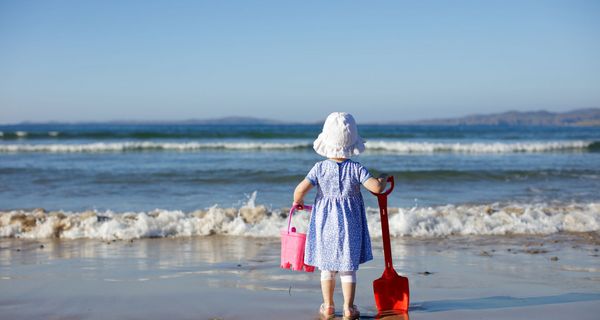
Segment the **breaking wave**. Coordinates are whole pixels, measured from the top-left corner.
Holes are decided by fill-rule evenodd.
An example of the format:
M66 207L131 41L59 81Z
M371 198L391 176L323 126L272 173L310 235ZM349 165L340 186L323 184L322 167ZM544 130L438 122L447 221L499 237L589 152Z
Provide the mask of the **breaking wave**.
M181 152L216 149L237 150L278 150L311 149L313 143L309 141L287 142L245 141L231 142L177 142L132 141L128 142L104 142L73 144L0 144L0 153L38 152L43 153L80 153L113 152L158 151L177 151ZM598 151L598 142L588 141L542 141L520 142L469 142L445 142L441 143L427 142L383 141L368 141L366 145L368 151L379 151L403 154L412 153L430 153L443 152L466 153L508 153L531 152L569 151Z
M464 143L459 142L455 143L412 142L390 141L375 141L371 142L367 142L367 147L371 150L375 150L388 151L402 153L424 153L445 152L468 153L506 153L529 152L541 152L571 150L583 150L595 144L594 142L586 141L558 141L536 142L518 142L512 143L498 142L486 143L482 142Z
M106 152L148 151L194 151L210 149L252 150L269 150L286 149L309 148L308 144L303 142L295 143L248 142L180 142L117 142L111 143L100 142L96 143L74 144L8 144L0 145L0 152L8 153L25 152L67 153L83 153Z
M148 212L124 212L120 213L109 211L61 212L47 212L41 209L25 211L19 210L0 212L0 237L8 237L34 239L52 238L69 239L87 238L104 240L161 237L183 237L216 235L254 237L279 237L279 232L287 226L287 209L272 210L264 206L255 206L252 199L248 204L239 208L222 208L215 206L205 209L188 212L156 209ZM600 203L562 204L504 204L496 203L485 205L451 205L423 208L389 208L390 233L394 237L440 237L454 235L484 235L549 234L561 232L587 232L600 230ZM367 208L367 216L371 237L381 237L379 213L378 208ZM308 223L308 214L302 213L294 216L294 224L301 232Z

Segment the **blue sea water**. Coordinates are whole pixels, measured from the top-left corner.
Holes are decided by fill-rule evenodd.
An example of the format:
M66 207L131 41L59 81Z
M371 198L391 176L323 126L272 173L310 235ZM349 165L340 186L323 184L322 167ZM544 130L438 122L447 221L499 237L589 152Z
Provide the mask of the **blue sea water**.
M289 206L292 190L320 157L310 148L321 127L314 125L266 125L244 126L206 125L127 125L94 124L90 125L34 125L0 126L0 209L41 207L49 209L82 210L90 208L120 210L145 210L160 208L189 210L213 205L234 206L254 191L258 192L257 202L274 206ZM525 201L595 201L600 197L600 128L492 127L360 126L361 135L367 140L367 152L355 158L375 173L384 172L395 175L398 187L391 200L392 205L398 206L476 203L512 200ZM27 150L33 147L47 147L39 150Z
M147 212L153 209L190 211L217 206L223 208L239 208L249 201L275 209L289 207L295 186L321 157L312 150L312 142L320 131L320 125L177 125L56 124L36 125L0 125L0 210L43 208L49 210L80 212L87 210L123 212ZM396 189L389 199L389 207L406 208L442 207L448 205L488 205L496 203L517 203L525 206L540 204L588 204L600 201L600 128L588 127L488 127L365 125L358 128L366 141L367 151L355 159L363 164L375 175L383 172L396 176ZM377 208L376 198L364 192L367 207Z

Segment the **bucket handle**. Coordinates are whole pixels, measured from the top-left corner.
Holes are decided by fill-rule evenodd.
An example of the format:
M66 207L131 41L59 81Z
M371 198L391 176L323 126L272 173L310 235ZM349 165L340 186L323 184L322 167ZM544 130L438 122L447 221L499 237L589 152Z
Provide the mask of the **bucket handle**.
M289 234L290 232L291 222L294 211L299 210L311 211L312 210L312 206L308 205L298 205L296 204L291 207L288 217L288 222L287 233Z

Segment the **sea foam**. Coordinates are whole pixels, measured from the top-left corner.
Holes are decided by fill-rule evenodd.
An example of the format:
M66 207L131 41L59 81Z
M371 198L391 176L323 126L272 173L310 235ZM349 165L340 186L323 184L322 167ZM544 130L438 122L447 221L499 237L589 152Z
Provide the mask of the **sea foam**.
M250 203L238 208L223 208L216 206L190 212L157 209L149 212L116 212L108 211L62 212L46 212L42 209L26 211L22 210L0 212L0 237L9 237L35 239L51 238L70 239L88 238L105 240L162 237L184 237L217 235L251 237L279 237L279 232L287 226L287 209L269 209L263 205L256 206ZM560 232L581 232L600 231L600 203L560 204L539 203L535 204L504 204L497 203L484 205L452 205L418 208L389 208L390 234L396 237L439 237L455 235L503 235L524 234L528 235L549 234ZM371 237L381 237L379 212L378 208L367 208L367 216ZM309 213L294 214L294 225L302 232L308 223Z
M509 143L503 142L474 142L470 143L458 142L454 143L416 142L394 141L369 141L366 146L371 150L378 150L402 153L424 153L445 152L468 153L505 153L528 152L542 152L564 150L572 150L585 149L594 142L582 141L545 141L513 142Z
M45 153L83 153L106 152L155 151L176 151L181 152L216 149L237 150L276 150L309 149L313 146L310 141L286 142L247 141L225 142L167 142L145 141L129 141L127 142L106 142L67 144L0 144L0 153L36 152ZM410 153L430 153L443 152L466 153L507 153L530 152L569 151L584 150L593 145L594 141L539 141L517 142L418 142L396 141L387 141L370 141L366 143L367 151L380 151L403 154Z
M309 145L305 143L273 143L251 142L208 142L204 143L200 142L155 142L147 141L145 142L121 142L107 143L103 142L76 144L0 144L0 152L8 153L27 152L66 153L83 153L106 152L148 151L194 151L208 149L254 150L259 150L266 149L270 150L283 149L305 148Z

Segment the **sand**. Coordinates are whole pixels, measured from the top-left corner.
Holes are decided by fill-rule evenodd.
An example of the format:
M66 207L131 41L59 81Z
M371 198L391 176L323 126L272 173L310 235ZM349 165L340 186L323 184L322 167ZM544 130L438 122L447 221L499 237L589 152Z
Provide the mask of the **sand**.
M206 237L145 239L128 241L70 240L52 240L38 241L14 239L0 239L0 319L316 319L320 299L319 274L295 272L279 268L279 239L240 237L210 236ZM457 237L430 239L393 239L392 244L396 271L409 277L411 285L411 306L410 319L560 319L568 317L576 319L596 319L600 311L600 255L597 234L560 234L540 237ZM383 258L379 239L374 239L374 260L362 266L358 274L358 291L356 301L365 319L372 319L376 315L371 282L383 272ZM336 292L336 303L341 307L342 297L339 288Z

